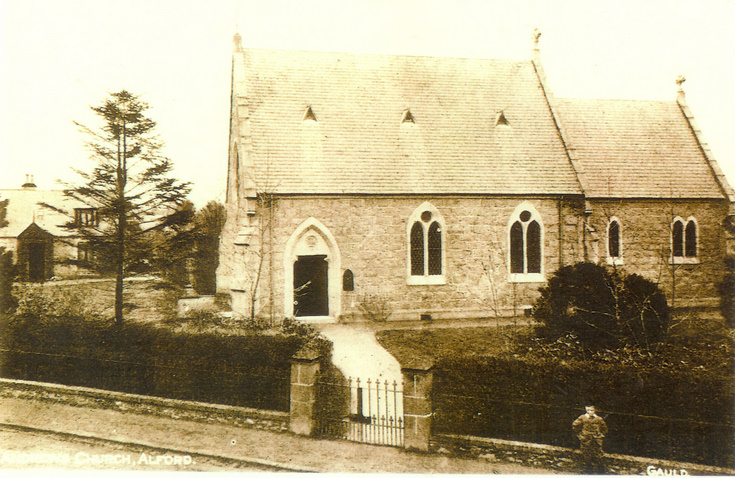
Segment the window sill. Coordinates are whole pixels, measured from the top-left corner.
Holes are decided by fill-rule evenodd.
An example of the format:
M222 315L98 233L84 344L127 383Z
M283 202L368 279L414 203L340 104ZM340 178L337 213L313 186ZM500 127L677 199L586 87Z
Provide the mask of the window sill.
M441 285L446 284L446 280L445 276L441 275L432 275L430 276L408 276L407 281L407 285Z
M510 273L509 276L509 281L517 283L541 283L545 282L545 278L543 274L539 273L529 273L525 274L517 273Z
M607 257L606 261L608 265L623 265L624 261L622 257Z
M698 257L677 257L671 257L669 263L674 265L693 264L699 264L700 262Z

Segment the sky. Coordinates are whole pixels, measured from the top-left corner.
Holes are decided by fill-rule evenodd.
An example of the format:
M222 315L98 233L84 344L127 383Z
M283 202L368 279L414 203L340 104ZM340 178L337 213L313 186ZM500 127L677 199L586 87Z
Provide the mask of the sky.
M199 207L212 199L224 201L228 142L232 36L239 30L245 47L260 48L527 60L531 55L533 29L539 27L541 56L549 84L556 97L675 100L677 75L684 74L686 98L706 139L731 184L735 186L735 94L735 2L724 0L550 1L370 0L226 0L212 1L190 0L0 0L0 189L20 187L30 173L39 188L59 188L58 180L79 180L70 167L87 170L93 166L74 121L93 127L99 124L90 107L101 104L109 93L125 89L142 96L165 144L164 153L174 161L176 177L192 183L192 198Z

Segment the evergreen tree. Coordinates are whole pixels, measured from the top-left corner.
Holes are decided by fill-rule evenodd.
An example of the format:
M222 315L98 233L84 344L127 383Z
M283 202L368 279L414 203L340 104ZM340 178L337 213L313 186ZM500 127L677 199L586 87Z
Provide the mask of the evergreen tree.
M196 212L196 254L194 258L193 285L198 294L213 295L216 290L216 272L219 262L219 240L226 218L226 210L224 205L215 201L209 201L204 208Z
M131 271L143 268L150 260L159 245L151 241L152 233L177 221L177 211L191 190L189 184L170 177L172 162L161 154L162 143L154 133L156 123L145 115L148 105L137 96L123 90L112 94L100 105L90 108L100 117L101 127L91 128L74 122L87 137L86 145L95 164L90 172L75 170L81 178L81 184L66 184L65 195L96 210L96 217L91 221L71 221L70 226L75 227L92 248L99 262L109 265L115 275L115 322L120 325L123 320L123 280Z

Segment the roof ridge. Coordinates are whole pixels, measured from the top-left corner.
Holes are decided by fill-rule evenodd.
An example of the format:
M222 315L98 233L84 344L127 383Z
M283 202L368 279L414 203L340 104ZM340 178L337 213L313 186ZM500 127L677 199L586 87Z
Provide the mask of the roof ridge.
M619 98L589 98L569 97L564 98L555 98L559 101L564 102L568 101L585 102L587 101L592 102L611 102L644 103L652 103L669 104L673 105L677 101L667 100L641 99Z
M398 58L437 59L464 60L488 62L527 63L532 63L532 60L528 59L494 58L461 56L429 55L390 53L362 52L335 51L331 50L286 49L266 48L243 47L241 53L247 54L249 51L267 53L304 54L345 55L356 57L375 57Z
M735 214L735 192L728 182L706 141L704 141L703 134L697 123L691 110L685 100L682 90L675 101L687 121L706 162L713 174L718 185L730 204L730 215Z
M555 110L555 98L550 88L547 84L546 75L540 60L540 56L538 50L534 50L534 57L532 63L542 89L542 93L545 98L555 126L558 132L566 154L582 193L585 198L587 197L587 178L581 163L578 159L576 155L575 149L571 143L560 116ZM591 209L585 200L585 210Z

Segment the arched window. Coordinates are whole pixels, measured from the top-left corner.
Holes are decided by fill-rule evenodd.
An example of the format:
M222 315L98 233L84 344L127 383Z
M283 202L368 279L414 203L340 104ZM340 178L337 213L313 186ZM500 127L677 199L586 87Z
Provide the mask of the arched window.
M409 251L408 284L418 285L423 284L441 284L445 283L444 271L445 267L444 248L444 220L435 207L428 203L424 203L416 209L409 219L408 224L408 241Z
M695 218L691 217L685 221L680 217L676 217L672 223L671 236L672 263L696 263L698 260L698 226Z
M685 238L684 242L685 246L685 257L697 257L697 226L694 220L688 220L685 230Z
M516 208L509 221L509 254L510 280L514 282L532 282L543 281L543 225L540 215L529 203L525 202Z
M354 277L353 272L349 269L347 269L343 274L343 291L354 291Z
M608 223L607 230L607 260L608 264L622 264L622 230L620 221L615 217L611 217Z
M439 222L433 221L429 227L428 234L428 265L429 275L442 275L442 247L441 228L438 223Z
M683 246L684 242L683 235L683 222L681 219L677 219L673 224L672 231L672 253L674 257L683 257Z
M410 238L411 260L411 276L424 276L424 234L422 225L418 222L414 222L411 231Z

